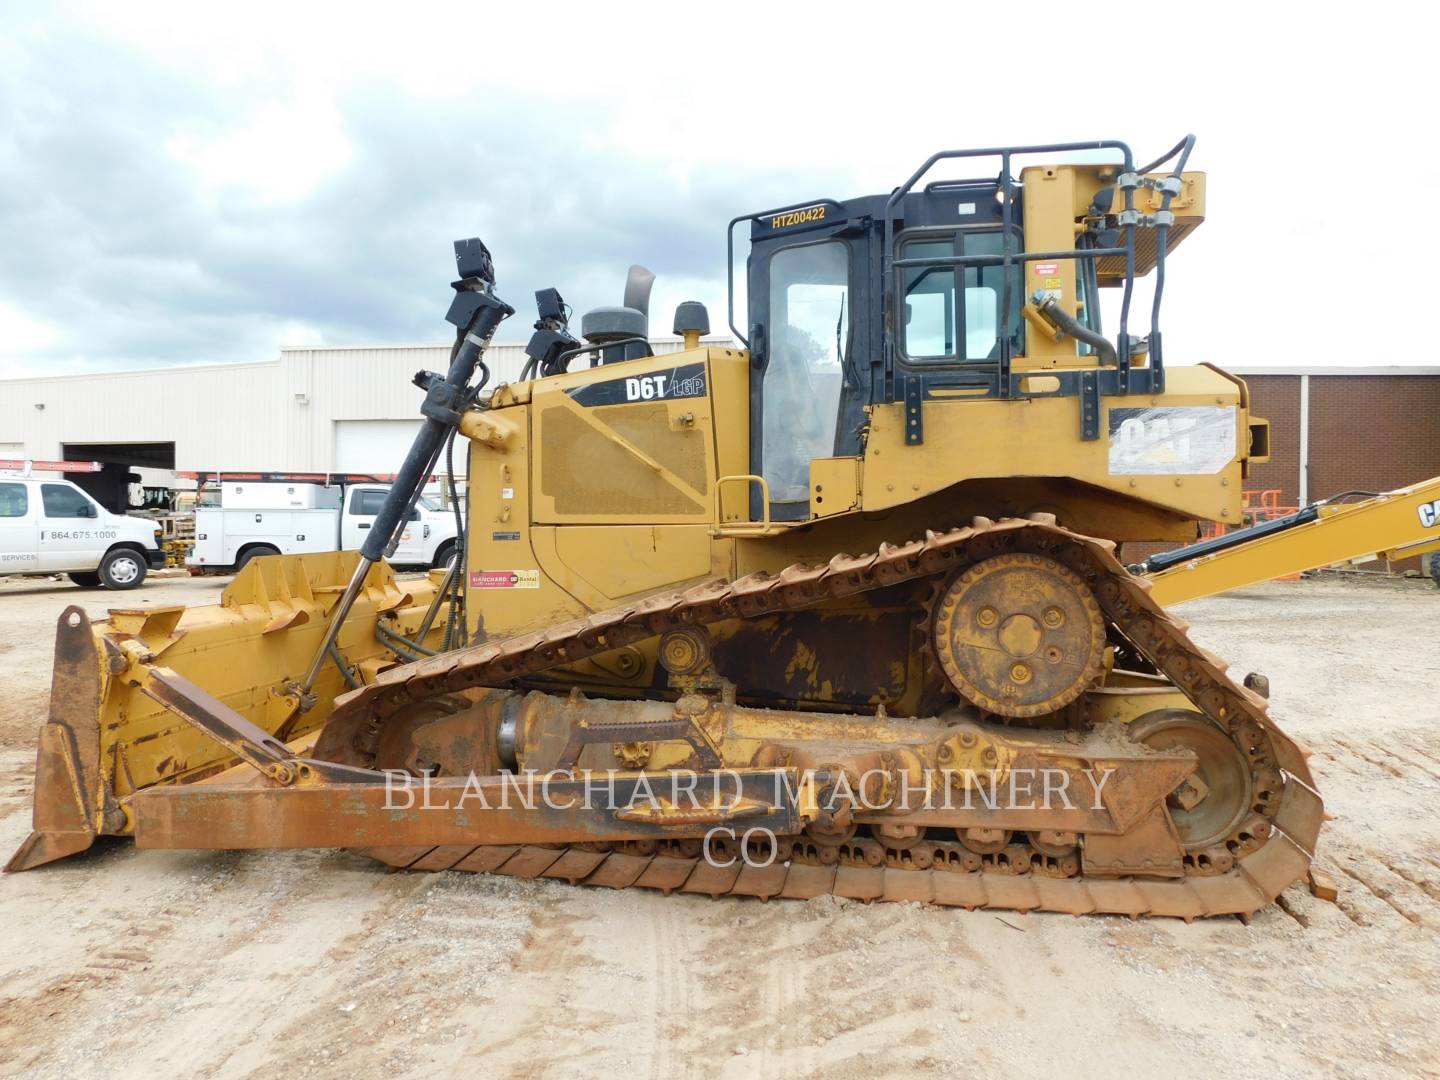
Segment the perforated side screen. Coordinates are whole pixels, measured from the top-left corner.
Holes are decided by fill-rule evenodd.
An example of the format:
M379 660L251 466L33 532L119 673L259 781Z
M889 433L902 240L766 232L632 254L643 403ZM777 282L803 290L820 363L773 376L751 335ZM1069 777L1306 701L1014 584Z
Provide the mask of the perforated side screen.
M619 442L594 429L565 406L553 406L541 411L542 469L540 492L554 500L556 512L568 515L685 515L706 513L706 507L660 475ZM699 433L670 430L666 405L660 402L595 408L594 417L702 494L708 490L703 442Z
M708 492L707 469L702 436L690 431L670 430L667 406L658 403L604 407L594 410L597 419L614 429L622 437L663 465L688 485L701 493Z

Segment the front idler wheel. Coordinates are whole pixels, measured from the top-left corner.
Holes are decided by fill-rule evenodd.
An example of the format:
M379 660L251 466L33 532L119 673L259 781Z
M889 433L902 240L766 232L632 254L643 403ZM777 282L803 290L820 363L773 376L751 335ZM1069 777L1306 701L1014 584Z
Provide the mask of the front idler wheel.
M1182 709L1164 709L1141 716L1129 726L1132 739L1160 751L1189 750L1197 756L1197 770L1167 798L1167 808L1181 842L1189 853L1201 852L1226 842L1251 813L1254 800L1254 776L1249 760L1230 735L1203 714Z

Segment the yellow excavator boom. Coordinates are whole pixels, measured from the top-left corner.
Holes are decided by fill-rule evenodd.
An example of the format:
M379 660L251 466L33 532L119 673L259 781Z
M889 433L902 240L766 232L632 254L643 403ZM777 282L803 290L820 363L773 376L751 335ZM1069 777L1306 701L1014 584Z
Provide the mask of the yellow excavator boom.
M1376 495L1359 502L1318 504L1303 509L1297 514L1180 550L1142 564L1152 582L1152 596L1164 607L1335 563L1375 555L1397 558L1418 556L1440 548L1440 476L1407 487Z

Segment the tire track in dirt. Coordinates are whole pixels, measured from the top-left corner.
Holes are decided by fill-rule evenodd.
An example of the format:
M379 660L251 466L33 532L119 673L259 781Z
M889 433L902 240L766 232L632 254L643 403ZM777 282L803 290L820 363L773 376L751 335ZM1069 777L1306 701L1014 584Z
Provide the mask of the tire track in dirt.
M35 749L11 749L0 751L0 820L22 812L28 816L32 804L35 763ZM5 852L1 857L8 858L9 853Z
M1341 873L1362 885L1372 895L1387 905L1407 921L1416 926L1422 925L1422 919L1418 914L1397 902L1392 891L1383 885L1375 882L1352 867L1341 864L1339 868Z
M384 902L387 893L410 891L416 886L367 871L363 877L353 873L358 860L340 852L192 853L119 851L120 859L88 876L85 914L72 931L87 944L83 956L52 966L43 954L40 965L60 968L48 983L25 995L18 1043L31 1049L29 1065L35 1076L68 1076L93 1068L98 1053L111 1062L165 1061L168 1067L203 1077L244 1077L257 1070L281 1044L289 1061L325 1063L324 1024L304 1032L286 1031L297 1010L332 995L339 970L325 955L369 903ZM66 1024L39 1023L58 986L67 988Z
M1405 778L1408 774L1403 770L1379 758L1367 754L1348 741L1336 737L1332 742L1341 747L1351 755L1396 778Z
M1412 869L1393 857L1387 857L1371 850L1366 853L1374 860L1421 891L1440 906L1440 878L1425 876L1420 872Z
M1440 772L1426 764L1423 758L1417 759L1418 755L1405 756L1386 746L1379 744L1372 744L1374 751L1398 762L1404 768L1414 770L1435 781L1440 781Z
M1356 839L1347 835L1331 837L1323 859L1316 865L1336 879L1339 889L1336 905L1358 925L1393 925L1392 920L1397 916L1409 926L1434 930L1440 927L1440 884L1429 880L1421 873L1404 867L1405 856L1398 854L1385 855L1375 851Z
M1417 737L1413 736L1407 739L1396 740L1396 744L1410 751L1418 758L1440 769L1440 756L1432 746L1419 745ZM1440 780L1440 773L1433 774Z
M324 989L295 1012L275 1034L279 1044L297 1047L296 1062L319 1076L448 1074L471 1070L476 1033L504 1042L514 1030L486 1023L487 1013L507 991L515 958L525 949L532 931L531 904L546 884L471 875L388 875L368 860L354 855L352 875L375 886L378 902L317 958L317 966L329 972ZM244 1064L258 1069L264 1058Z

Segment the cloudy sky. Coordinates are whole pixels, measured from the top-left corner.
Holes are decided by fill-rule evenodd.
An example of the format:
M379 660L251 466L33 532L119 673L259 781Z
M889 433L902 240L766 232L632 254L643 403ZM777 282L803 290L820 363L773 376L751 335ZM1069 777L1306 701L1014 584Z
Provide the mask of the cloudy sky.
M821 195L845 196L889 190L935 148L1121 137L1148 159L1191 129L1201 138L1191 165L1209 173L1209 220L1172 260L1165 311L1170 362L1440 364L1431 333L1440 151L1432 137L1435 61L1413 5L1144 5L943 3L928 13L922 5L628 5L394 4L43 4L0 0L0 376L273 358L282 344L442 341L453 238L478 233L495 253L500 293L520 310L500 339L527 337L536 288L556 284L577 310L618 301L627 264L640 261L656 272L657 321L688 297L709 303L715 330L724 325L725 223L733 214Z

